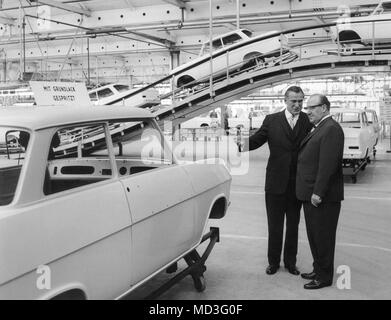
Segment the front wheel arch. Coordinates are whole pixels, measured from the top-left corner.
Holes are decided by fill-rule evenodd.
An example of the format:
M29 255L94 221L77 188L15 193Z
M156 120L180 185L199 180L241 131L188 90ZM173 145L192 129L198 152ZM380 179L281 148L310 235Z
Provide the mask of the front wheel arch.
M256 51L252 51L254 52L247 53L244 57L243 59L246 64L248 62L253 59L265 60L261 57L262 55L262 53Z
M224 217L227 209L227 201L225 197L221 197L215 201L212 208L210 212L209 218L214 219L220 219Z
M360 37L355 31L351 30L344 30L340 32L339 33L339 41L342 42L346 42L344 41L351 43L361 42L361 38Z
M51 300L87 300L87 296L86 295L82 290L78 289L73 289L66 291L55 296L50 299Z
M188 75L182 75L184 76L180 76L177 81L177 87L185 87L189 84L195 82L195 80L192 76Z

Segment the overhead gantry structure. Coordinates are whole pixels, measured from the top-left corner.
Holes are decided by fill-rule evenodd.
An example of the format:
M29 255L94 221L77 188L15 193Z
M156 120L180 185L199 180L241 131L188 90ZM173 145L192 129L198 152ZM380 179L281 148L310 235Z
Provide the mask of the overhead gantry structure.
M323 77L335 75L348 74L389 73L391 69L391 39L382 38L360 39L356 37L340 41L340 37L346 29L335 23L303 28L291 29L278 34L267 35L263 38L254 40L260 42L270 37L280 37L292 34L299 35L310 30L314 33L324 30L334 30L333 34L328 31L329 37L322 37L315 42L310 38L295 39L288 53L281 48L281 54L267 60L260 57L247 61L252 66L242 69L240 68L248 63L244 62L236 66L226 65L226 72L222 74L221 70L215 70L210 79L202 79L188 84L184 87L174 89L169 93L160 98L171 100L170 106L163 105L155 111L156 116L161 125L166 121L170 121L175 126L194 117L247 95L263 87L299 79L314 77ZM177 76L187 70L184 69L147 86L134 91L130 96L138 94L147 89L169 82L174 83ZM375 30L388 19L376 19L368 23L373 32L369 29L368 33L375 35ZM237 45L219 53L226 56L229 52L243 47L242 42ZM187 68L192 68L209 61L210 57L206 57ZM112 104L120 102L114 100ZM351 22L352 26L356 22Z
M3 50L0 56L0 62L5 64L0 70L0 81L9 82L15 79L15 74L25 66L24 72L37 75L49 80L59 78L80 81L90 80L94 82L122 81L131 84L149 83L168 74L173 67L195 58L202 42L208 37L209 16L212 15L213 34L221 34L239 27L249 28L256 34L273 30L290 29L296 27L331 21L347 10L353 16L369 14L378 4L379 0L332 0L324 1L302 0L286 0L264 1L260 4L259 0L213 0L213 5L210 11L207 0L119 0L115 1L93 0L74 0L70 1L58 0L8 0L0 3L0 42ZM22 40L22 27L26 29ZM25 23L21 22L25 15ZM24 42L23 50L20 42Z

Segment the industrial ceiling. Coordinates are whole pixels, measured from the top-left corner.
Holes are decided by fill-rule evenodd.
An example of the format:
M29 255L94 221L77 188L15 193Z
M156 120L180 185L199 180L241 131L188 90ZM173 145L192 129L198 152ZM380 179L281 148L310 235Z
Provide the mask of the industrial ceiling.
M367 15L379 5L379 1L355 0L276 0L272 1L246 0L115 0L108 1L98 0L61 1L57 0L0 0L0 82L2 86L23 82L32 78L36 79L89 81L93 83L108 82L120 82L134 84L146 84L157 80L167 75L172 68L197 57L201 44L209 39L210 24L212 20L212 35L221 34L239 27L249 29L256 35L273 30L282 30L330 22L347 13L352 16ZM389 8L389 2L383 2L383 8Z

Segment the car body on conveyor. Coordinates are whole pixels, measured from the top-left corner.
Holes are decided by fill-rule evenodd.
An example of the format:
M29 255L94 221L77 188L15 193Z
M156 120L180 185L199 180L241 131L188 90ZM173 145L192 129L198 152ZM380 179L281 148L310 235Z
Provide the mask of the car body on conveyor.
M391 39L389 30L391 26L391 13L381 13L377 12L366 16L354 17L347 16L347 17L342 16L336 21L336 25L330 27L331 33L334 39L344 43L359 43L371 46L373 42L377 45L382 43L389 44Z
M160 103L159 94L157 90L151 88L133 96L127 97L133 92L137 90L137 88L131 88L127 85L121 84L108 84L89 90L89 95L92 105L126 105L136 107L140 107L144 108L151 107Z
M251 31L244 29L238 29L213 38L212 42L213 76L215 78L225 74L234 70L239 70L260 63L272 63L273 58L277 63L277 59L283 52L283 56L279 59L291 59L297 56L289 53L287 45L287 37L275 31L272 31L253 38ZM196 83L208 81L210 74L210 59L206 59L210 57L209 46L209 40L202 45L198 58L174 68L169 74L175 75L174 85L177 87L188 86Z
M194 163L178 164L153 115L147 110L122 106L92 106L80 108L72 107L13 107L0 109L0 148L0 299L113 299L120 298L183 257L193 252L203 240L208 219L224 217L229 201L231 177L225 166L220 164Z

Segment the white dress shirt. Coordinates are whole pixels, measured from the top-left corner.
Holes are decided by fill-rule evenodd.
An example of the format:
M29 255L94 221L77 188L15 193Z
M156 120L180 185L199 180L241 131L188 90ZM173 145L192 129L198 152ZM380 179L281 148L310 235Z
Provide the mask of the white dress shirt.
M292 130L294 128L296 124L299 117L299 114L294 116L295 115L292 115L286 108L285 111L285 115L288 122L291 126Z

